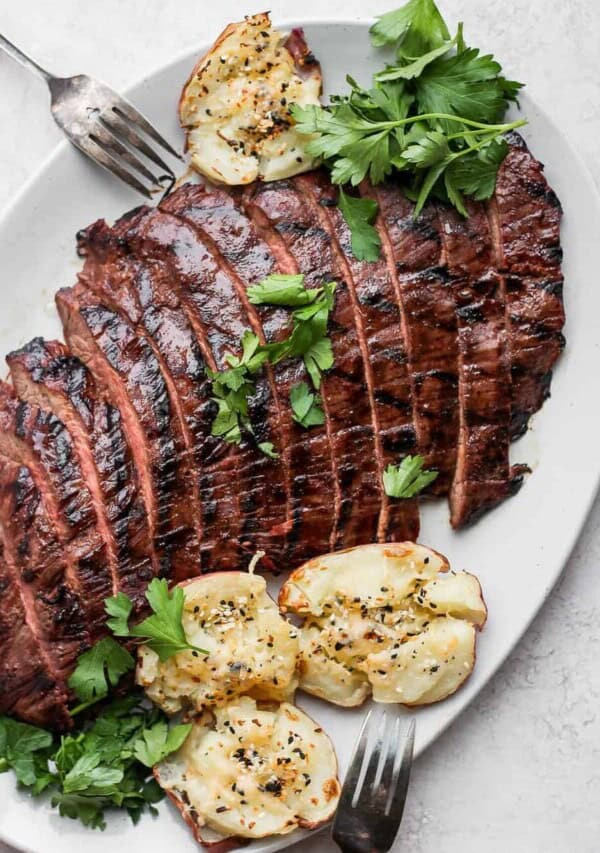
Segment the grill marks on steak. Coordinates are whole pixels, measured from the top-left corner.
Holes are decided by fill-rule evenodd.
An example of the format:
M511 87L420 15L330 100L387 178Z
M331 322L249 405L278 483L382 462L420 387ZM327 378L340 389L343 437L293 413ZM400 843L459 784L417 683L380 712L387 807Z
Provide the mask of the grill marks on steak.
M197 462L194 456L194 431L206 405L206 375L203 359L172 287L168 267L161 261L144 261L128 253L126 233L117 237L117 228L123 230L120 222L114 230L103 237L104 246L113 242L112 264L95 263L95 253L92 242L87 243L88 258L80 279L99 299L125 319L139 338L148 343L159 367L168 395L172 421L172 430L177 442L176 471L179 501L184 494L190 510L184 517L186 526L193 534L188 550L190 558L186 566L182 560L176 576L181 580L197 575L202 565L200 543L212 544L204 534ZM212 496L207 494L207 506Z
M511 410L510 371L502 279L493 268L493 249L485 208L478 203L468 203L469 218L465 219L454 209L444 205L438 207L445 263L452 278L458 324L458 387L459 429L457 463L450 495L451 524L455 527L463 526L517 491L522 481L522 467L511 468L509 462L509 427Z
M415 220L413 202L406 199L392 182L373 188L365 187L360 190L378 202L380 214L377 223L390 268L397 280L400 296L413 402L418 451L426 459L426 467L438 470L439 474L430 489L434 494L447 494L455 469L458 438L458 415L456 402L458 391L458 363L457 324L454 297L447 270L442 264L442 250L437 213L434 205L428 205Z
M289 397L291 387L301 381L310 381L303 364L299 359L272 367L272 385L278 423L278 447L281 451L286 490L285 539L284 565L291 560L298 562L315 553L329 548L332 523L331 500L332 467L330 447L325 427L316 427L307 431L293 421ZM250 219L241 211L238 196L219 189L207 192L199 185L188 185L164 203L164 207L174 212L183 220L193 224L208 239L230 270L234 270L244 290L273 273L288 271L276 261L267 243L262 240ZM290 312L275 306L251 306L265 341L279 341L289 333Z
M5 459L0 459L0 586L2 605L0 612L0 714L11 713L35 725L47 725L49 720L56 728L67 729L70 721L66 710L67 691L62 680L51 675L53 665L52 656L48 648L43 645L44 634L43 627L36 612L33 595L22 577L14 555L16 544L11 536L10 529L5 530L5 507L9 513L9 525L13 506L6 507L6 488L18 488L19 476L26 477L26 469L21 473L19 467Z
M25 638L37 641L24 649L15 646L0 660L0 678L10 676L11 658L22 655L20 675L26 676L28 666L32 666L30 676L43 692L40 699L57 705L57 716L61 716L58 709L67 697L66 679L74 667L78 655L85 650L89 642L86 615L76 581L62 556L63 546L56 528L56 508L37 487L38 473L3 456L0 460L0 524L5 570L16 585L31 634ZM28 699L35 704L35 694ZM4 596L2 611L4 616Z
M188 576L190 565L198 559L198 546L190 520L190 503L187 497L179 463L183 448L178 426L173 415L168 392L158 361L147 339L139 335L123 316L107 306L83 285L79 283L76 287L59 291L56 300L66 339L70 348L89 368L101 388L121 413L124 427L141 481L154 547L153 571L156 575L174 578ZM124 271L115 266L112 273L116 277Z
M371 412L363 362L350 295L332 248L330 236L320 222L319 207L311 193L307 193L297 179L249 187L245 195L249 211L259 209L279 235L296 270L304 274L307 286L316 287L327 281L338 280L334 306L330 319L329 330L335 361L334 367L323 376L321 386L333 455L337 485L335 525L331 545L336 548L376 539L382 488L376 461Z
M20 350L10 354L7 358L14 387L19 397L50 411L66 425L72 438L97 514L99 531L107 544L108 555L113 574L113 591L122 591L130 597L138 608L145 605L144 586L152 577L152 543L136 470L123 430L120 411L100 396L89 372L83 363L69 352L65 345L57 341L47 342L37 337Z
M214 249L193 224L168 211L153 211L128 239L135 241L136 251L146 255L167 253L173 281L177 281L183 307L203 346L212 369L227 369L226 356L230 353L239 354L241 336L254 325L240 296L240 289L230 271L224 267ZM280 461L272 460L256 449L255 442L272 441L277 447L282 444L278 434L277 411L269 375L265 373L257 378L256 391L249 401L249 415L255 434L254 440L245 437L239 447L229 446L230 468L221 486L229 492L229 501L235 503L235 510L220 524L220 536L227 547L227 536L235 523L233 538L238 547L230 558L229 567L238 567L248 561L256 550L268 547L273 559L280 559L285 531L286 501L285 473ZM214 410L204 423L210 432ZM225 444L222 439L212 440L221 447ZM212 393L209 382L206 392L209 398Z
M565 318L562 298L563 278L561 271L560 222L562 212L559 201L546 181L542 164L533 157L519 134L510 134L510 150L499 171L495 196L488 206L495 240L496 261L505 278L506 311L510 342L512 389L511 435L514 439L526 430L529 417L540 408L549 394L552 369L564 346L562 331Z
M337 205L338 193L323 172L308 177L298 179L315 197L323 212L322 217L331 236L351 295L372 413L375 447L381 483L385 468L415 450L416 438L412 416L412 403L401 331L398 305L386 262L381 259L375 262L360 262L352 254L350 229ZM383 490L377 536L379 541L395 541L416 540L419 530L419 513L416 499L398 501L390 499Z
M0 453L18 464L29 468L48 511L64 563L73 601L77 600L85 619L82 638L89 645L101 634L106 617L103 602L113 591L111 574L108 565L106 546L97 528L97 519L90 493L80 468L71 437L63 424L52 414L17 399L9 385L3 382L0 386Z

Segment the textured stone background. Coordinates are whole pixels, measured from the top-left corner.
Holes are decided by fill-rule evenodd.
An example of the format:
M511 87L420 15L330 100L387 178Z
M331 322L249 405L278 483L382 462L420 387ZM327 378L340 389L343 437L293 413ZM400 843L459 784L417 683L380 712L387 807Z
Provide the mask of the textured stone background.
M591 853L600 850L600 729L597 710L600 697L600 506L597 502L562 580L521 644L475 703L416 764L405 819L395 850L410 853ZM225 22L259 8L238 0L107 0L87 4L76 0L0 0L0 30L49 66L68 74L86 70L122 88L195 43L202 43L216 34ZM565 130L600 181L600 5L594 0L534 0L493 3L482 0L441 0L448 20L464 19L470 42L494 50L510 76L527 81L530 94ZM45 88L25 71L0 55L0 206L6 203L61 137L49 117ZM391 0L371 4L362 0L304 0L299 6L288 0L273 0L269 5L275 17L367 17L392 7ZM298 853L327 853L336 849L323 837L297 847Z

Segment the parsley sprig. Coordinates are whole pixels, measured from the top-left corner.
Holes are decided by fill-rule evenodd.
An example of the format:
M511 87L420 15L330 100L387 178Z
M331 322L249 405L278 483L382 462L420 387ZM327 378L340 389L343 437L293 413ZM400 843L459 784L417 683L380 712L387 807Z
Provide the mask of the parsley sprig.
M414 497L436 479L439 471L424 469L424 460L422 456L416 455L414 456L406 456L399 465L389 464L384 472L383 477L384 488L387 495L394 498L406 499Z
M324 283L321 287L306 289L303 275L276 274L268 277L261 282L248 288L249 301L253 304L291 308L291 330L288 336L280 341L262 344L254 332L246 329L241 340L241 355L227 354L226 359L228 367L221 372L211 372L213 399L219 406L211 428L212 435L223 438L227 442L240 444L243 432L254 435L249 412L249 399L256 391L256 378L267 363L274 365L291 358L301 358L316 391L320 388L322 372L332 367L334 359L331 342L327 335L329 317L334 305L335 283ZM294 419L307 428L324 422L318 395L310 393L305 382L291 388L290 398ZM276 458L277 454L270 442L263 442L257 446L266 455Z
M377 185L394 172L400 173L406 193L415 203L415 217L431 196L449 202L467 217L466 196L481 200L493 195L497 171L508 150L503 134L526 123L524 119L507 123L502 120L510 103L515 101L522 84L503 77L501 66L491 55L481 55L479 50L465 45L462 23L452 38L434 0L410 0L401 8L381 16L371 29L372 43L377 47L394 47L395 60L374 77L372 88L366 90L348 76L350 93L332 98L329 107L292 105L292 113L300 132L315 136L306 146L312 156L322 158L330 170L333 183L356 186L367 176ZM353 252L357 258L371 260L380 254L373 235L374 210L348 201L352 196L341 194L339 205L353 233Z
M191 725L177 725L169 727L162 712L143 703L139 694L114 701L92 722L88 722L71 734L57 738L45 730L5 717L0 717L0 772L12 769L21 788L34 796L49 790L52 804L62 816L78 819L88 827L104 829L106 809L124 809L135 823L145 810L156 813L154 805L163 798L163 793L151 776L150 768L182 745L191 729Z
M108 616L107 625L116 637L138 639L158 654L160 660L164 661L181 652L190 651L195 654L208 655L207 651L192 644L187 640L182 622L185 595L181 586L169 591L167 580L155 578L148 586L146 597L153 613L141 622L131 627L129 621L133 608L133 601L122 592L105 600L105 608ZM69 679L69 685L81 702L70 712L73 717L106 697L112 687L116 686L122 676L135 668L135 660L128 650L111 637L104 637L78 658L77 665Z

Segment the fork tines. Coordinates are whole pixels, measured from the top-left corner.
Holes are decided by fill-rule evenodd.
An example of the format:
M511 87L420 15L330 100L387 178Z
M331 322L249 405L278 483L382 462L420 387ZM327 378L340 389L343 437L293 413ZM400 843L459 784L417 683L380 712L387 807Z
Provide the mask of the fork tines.
M181 161L181 157L138 110L125 100L115 95L115 100L107 105L98 115L86 139L81 140L81 147L99 163L146 197L152 199L154 193L167 191L175 181L175 174L171 168L142 135L143 134L167 151L172 156ZM138 155L142 155L162 170L161 175L151 171ZM131 170L138 172L139 179Z
M384 711L375 714L371 709L365 717L345 781L332 831L333 838L343 850L362 851L388 851L392 845L402 817L409 781L414 746L415 720L411 719L407 728L403 724L404 717Z

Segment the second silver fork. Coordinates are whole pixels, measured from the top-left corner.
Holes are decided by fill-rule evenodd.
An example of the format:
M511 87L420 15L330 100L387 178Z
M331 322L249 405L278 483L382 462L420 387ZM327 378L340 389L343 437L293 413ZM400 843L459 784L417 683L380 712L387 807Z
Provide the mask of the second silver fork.
M415 730L415 719L411 719L407 728L403 718L383 710L378 714L370 710L365 718L344 783L331 835L344 853L384 853L389 850L394 842L402 817L407 794L413 757Z

